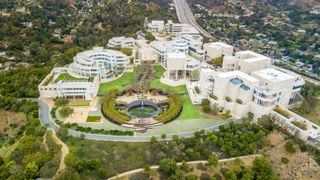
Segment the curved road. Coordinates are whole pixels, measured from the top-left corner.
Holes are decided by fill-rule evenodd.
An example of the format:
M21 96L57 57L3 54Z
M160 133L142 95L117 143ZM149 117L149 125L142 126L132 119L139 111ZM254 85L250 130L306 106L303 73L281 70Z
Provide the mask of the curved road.
M84 135L86 140L87 139L94 140L113 141L134 142L149 142L152 136L114 136L110 135L94 134L86 133L73 130L69 130L69 134L72 136L77 137L81 137L79 136ZM52 130L57 131L60 127L60 126L51 120L50 115L50 109L48 105L39 99L35 101L37 101L39 105L39 109L40 115L39 117L42 124L47 124ZM172 140L173 135L177 135L180 137L192 137L196 131L192 131L194 132L189 132L174 134L168 134L166 139L164 140ZM229 123L231 121L226 121L228 122L223 122L210 127L204 129L206 132L211 131L215 131L219 130L219 126ZM154 136L159 140L163 140L160 135ZM237 123L241 120L237 119L233 121Z
M195 27L200 33L208 38L212 39L216 39L213 36L198 24L189 6L186 1L187 0L174 0L176 10L178 18L180 22L180 23L189 24Z

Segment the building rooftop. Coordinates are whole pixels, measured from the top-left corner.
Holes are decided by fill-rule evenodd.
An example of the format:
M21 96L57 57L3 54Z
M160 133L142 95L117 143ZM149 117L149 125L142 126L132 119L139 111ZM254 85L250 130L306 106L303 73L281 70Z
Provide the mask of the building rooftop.
M273 68L267 68L269 69L257 70L259 71L254 71L253 74L264 79L269 80L267 81L272 81L276 82L290 80L295 79L295 77L286 73L280 71Z
M248 82L254 83L258 83L259 81L259 80L251 76L240 71L233 71L229 72L224 72L217 75L223 78L236 77L237 77Z
M228 44L221 42L215 42L211 43L207 43L206 45L210 47L217 47L230 48L234 48L234 47Z
M260 61L271 60L271 59L267 57L260 54L256 53L252 51L241 51L236 53L236 56L240 56L241 57L241 61L244 61L249 63L256 62Z
M187 55L185 53L179 52L170 52L170 54L169 52L167 56L168 58L169 59L187 59Z

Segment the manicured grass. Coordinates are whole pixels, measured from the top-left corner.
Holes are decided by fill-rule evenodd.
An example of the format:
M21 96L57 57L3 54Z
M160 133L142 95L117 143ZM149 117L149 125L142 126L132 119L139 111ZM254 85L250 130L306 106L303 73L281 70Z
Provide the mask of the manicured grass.
M154 79L151 83L151 87L155 88L159 88L177 93L181 95L184 103L183 106L183 110L178 119L182 120L185 119L202 119L207 118L199 113L197 106L193 105L190 99L185 85L182 86L172 87L164 84L160 82L160 79L163 74L166 71L159 65L155 68L156 70L155 75L156 79Z
M86 122L100 122L101 120L101 116L88 116L86 120Z
M136 76L137 72L137 70L135 67L133 72L128 72L124 73L124 75L118 79L114 81L102 84L101 84L98 92L98 96L102 96L107 94L110 90L118 89L119 90L123 90L131 85L131 84Z
M183 102L184 102L183 106L183 110L179 117L178 116L178 120L196 119L206 119L209 118L205 116L200 114L199 110L198 110L197 106L193 105L191 101L191 100L188 95L185 95L181 98L183 98Z
M160 82L160 79L165 71L165 69L161 67L163 66L158 65L155 69L156 69L155 75L156 79L154 79L151 83L151 87L154 88L159 88L165 90L171 91L179 94L187 94L187 91L186 86L183 85L183 86L172 87L164 84Z
M89 78L78 78L71 75L67 73L61 73L55 80L54 82L56 83L60 81L61 80L89 80Z
M155 73L155 77L158 79L160 79L164 73L165 71L165 70L161 65L157 65L155 68L156 72Z
M68 104L70 106L90 106L90 101L86 100L70 100Z

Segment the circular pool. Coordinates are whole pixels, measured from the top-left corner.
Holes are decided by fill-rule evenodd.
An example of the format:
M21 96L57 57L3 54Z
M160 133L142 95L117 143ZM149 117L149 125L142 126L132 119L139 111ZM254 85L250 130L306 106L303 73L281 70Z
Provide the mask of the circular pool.
M137 100L139 101L135 101L127 105L126 112L128 115L134 118L151 118L159 114L160 109L159 108L156 104L151 101L147 100Z

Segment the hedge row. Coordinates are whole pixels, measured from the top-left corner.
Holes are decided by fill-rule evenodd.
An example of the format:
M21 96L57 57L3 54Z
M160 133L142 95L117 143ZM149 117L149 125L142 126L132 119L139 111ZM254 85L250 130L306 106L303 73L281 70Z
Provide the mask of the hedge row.
M67 128L75 130L80 132L96 134L110 135L123 136L132 136L135 134L131 131L127 131L113 130L96 129L92 129L91 127L87 127L79 126L80 125L73 123L75 124L65 124L65 125Z
M170 122L171 121L175 119L181 114L183 107L183 102L180 96L176 94L169 94L169 100L168 98L169 106L168 110L159 114L155 117L154 118L158 121L164 123Z
M118 111L115 107L116 107L116 99L117 95L115 91L113 91L106 95L105 97L103 101L104 101L101 108L102 113L106 118L115 123L120 125L131 120L131 117Z

